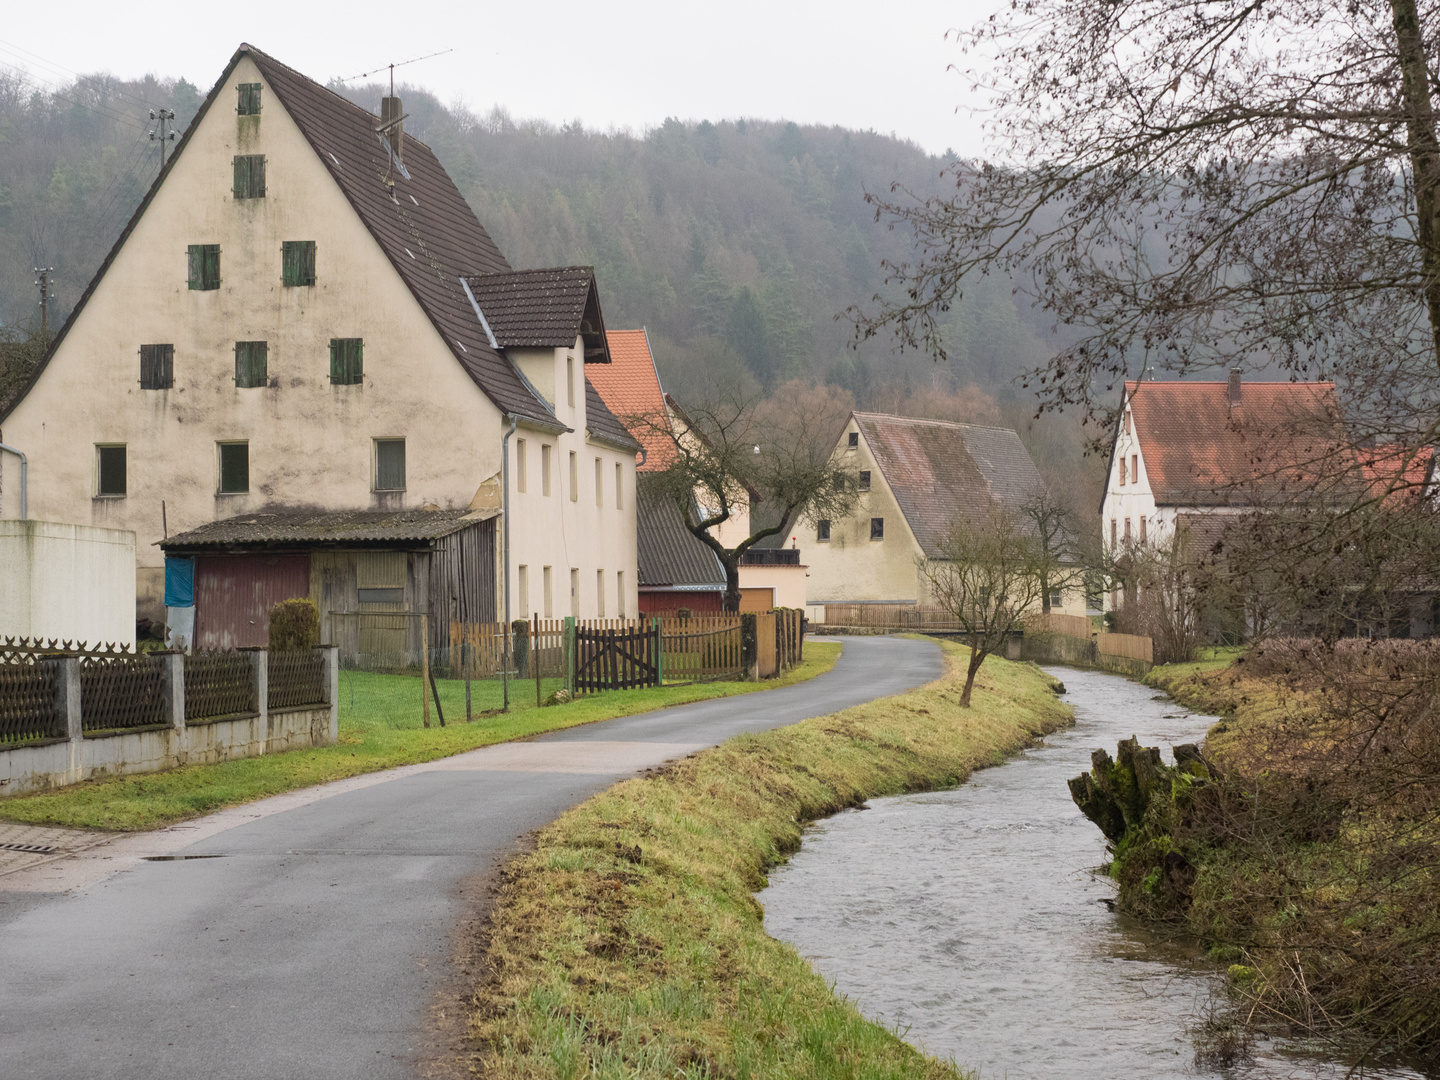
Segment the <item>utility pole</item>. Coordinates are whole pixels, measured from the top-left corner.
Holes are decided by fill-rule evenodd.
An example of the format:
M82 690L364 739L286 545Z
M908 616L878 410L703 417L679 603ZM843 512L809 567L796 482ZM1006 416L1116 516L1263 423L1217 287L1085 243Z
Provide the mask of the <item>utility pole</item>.
M41 328L42 339L48 338L48 304L50 297L50 287L52 280L53 268L43 268L35 267L34 272L38 275L35 283L40 290Z
M175 120L175 114L173 110L150 110L150 120L158 121L157 129L149 132L150 141L158 141L160 145L160 166L162 172L165 165L165 145L167 141L173 142L176 138L176 133L168 127Z

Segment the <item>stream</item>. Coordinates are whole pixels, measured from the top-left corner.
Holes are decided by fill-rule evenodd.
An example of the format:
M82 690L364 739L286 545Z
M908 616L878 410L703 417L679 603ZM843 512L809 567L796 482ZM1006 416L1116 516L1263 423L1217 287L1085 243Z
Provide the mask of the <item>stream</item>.
M1200 741L1215 718L1196 714L1155 691L1115 675L1064 668L1047 669L1065 683L1077 723L1002 766L982 769L954 791L873 800L868 809L845 811L808 829L802 849L774 873L760 896L768 932L794 947L867 1016L898 1031L909 1042L984 1079L1236 1076L1245 1080L1342 1078L1349 1064L1262 1039L1249 1062L1227 1068L1198 1064L1190 1030L1206 1014L1218 967L1188 949L1161 940L1112 910L1113 885L1091 870L1106 860L1103 836L1074 806L1065 781L1090 767L1090 753L1134 734L1172 760L1171 745ZM1391 1080L1423 1080L1407 1068L1365 1068L1363 1075Z

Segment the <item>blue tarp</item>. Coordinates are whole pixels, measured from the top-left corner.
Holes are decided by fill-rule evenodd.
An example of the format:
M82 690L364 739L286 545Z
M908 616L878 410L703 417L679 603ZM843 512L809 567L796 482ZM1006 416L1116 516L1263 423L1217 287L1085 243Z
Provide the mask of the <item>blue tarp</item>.
M167 557L165 561L165 583L164 602L166 607L191 607L194 603L194 570L195 560L191 557Z

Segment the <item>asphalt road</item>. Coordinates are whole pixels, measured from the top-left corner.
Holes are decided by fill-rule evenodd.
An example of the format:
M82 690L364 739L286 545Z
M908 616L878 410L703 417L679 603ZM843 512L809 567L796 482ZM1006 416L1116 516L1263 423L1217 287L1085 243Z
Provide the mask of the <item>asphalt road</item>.
M475 915L475 895L464 887L514 853L518 839L619 778L737 734L776 727L912 688L940 674L940 652L929 643L887 638L850 638L835 670L805 684L627 717L267 800L158 833L124 839L31 873L0 878L0 1078L309 1080L413 1077L425 1058L432 1004L447 981L454 983L455 930Z

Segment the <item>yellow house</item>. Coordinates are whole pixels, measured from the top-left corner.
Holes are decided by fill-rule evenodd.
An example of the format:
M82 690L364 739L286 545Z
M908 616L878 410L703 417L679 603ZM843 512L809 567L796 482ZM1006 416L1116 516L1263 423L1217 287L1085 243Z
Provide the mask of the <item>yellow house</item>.
M250 644L263 637L265 604L305 591L324 606L337 596L384 611L415 604L442 620L459 613L483 620L530 613L614 617L636 611L635 441L593 392L585 367L609 361L594 271L587 267L515 272L427 146L404 134L401 102L387 97L378 118L247 44L238 49L21 396L0 419L0 439L28 454L30 517L133 531L137 537L137 609L142 618L184 620L184 604L165 603L165 543L191 567L195 597L216 596L214 644ZM0 459L0 515L19 516L19 471L14 457ZM341 589L326 575L350 574Z
M861 412L853 412L833 453L859 479L859 506L847 520L802 523L797 539L801 562L809 566L808 604L812 621L824 622L826 604L872 604L929 606L934 603L918 567L922 560L936 558L946 533L957 517L982 515L996 500L1019 511L1043 481L1015 430ZM1053 612L1084 615L1084 589L1078 588L1051 596Z

